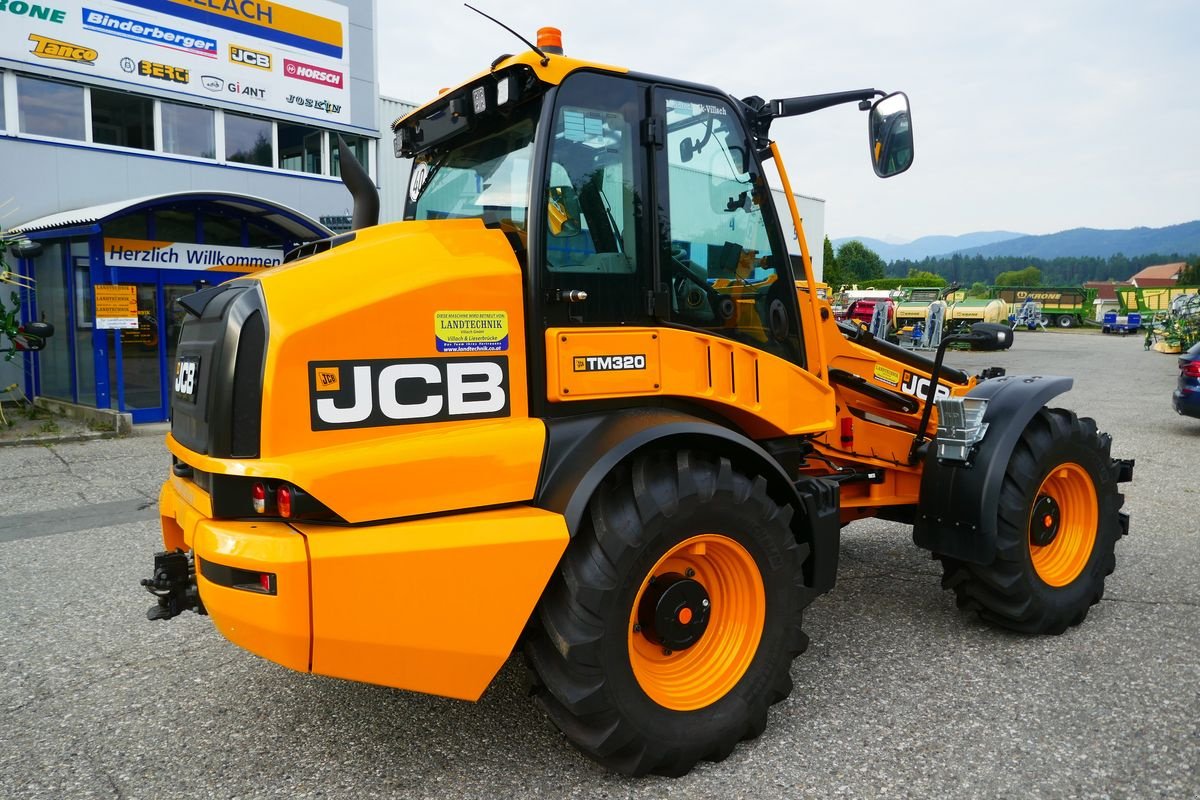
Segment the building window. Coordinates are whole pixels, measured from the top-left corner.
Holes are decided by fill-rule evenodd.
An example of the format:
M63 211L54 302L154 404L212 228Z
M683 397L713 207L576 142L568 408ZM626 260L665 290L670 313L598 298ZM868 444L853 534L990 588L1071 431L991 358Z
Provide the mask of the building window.
M225 141L225 157L227 161L269 167L273 166L272 125L268 120L225 112L224 117Z
M321 159L321 148L322 130L312 127L281 122L278 126L279 168L315 174L322 174Z
M163 101L161 105L162 109L162 125L163 151L170 153L211 159L215 157L215 115L214 110Z
M155 211L155 222L154 237L157 241L180 242L190 243L195 242L197 237L196 216L194 212L165 209Z
M154 150L153 107L152 99L123 92L117 92L92 88L91 93L92 131L93 142L147 150Z
M6 130L6 117L4 97L4 93L5 73L0 69L0 131Z
M82 86L72 85L21 75L17 75L17 88L20 130L25 133L81 141L85 139L84 107L84 90Z
M242 234L242 221L238 219L213 215L214 214L205 214L202 218L203 242L210 245L239 246L243 245Z
M362 166L365 171L369 171L369 146L372 140L363 137L346 134L341 134L347 143L350 152ZM330 147L330 175L335 176L340 176L339 150L338 133L331 132L329 137Z

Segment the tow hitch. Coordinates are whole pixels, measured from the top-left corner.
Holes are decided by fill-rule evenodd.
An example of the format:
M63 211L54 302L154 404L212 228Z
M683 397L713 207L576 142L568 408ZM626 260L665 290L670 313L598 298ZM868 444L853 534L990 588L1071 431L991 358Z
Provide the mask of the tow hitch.
M196 581L195 563L192 553L179 550L173 552L160 552L155 555L153 577L141 580L141 585L159 599L147 610L148 620L164 620L172 618L190 609L200 614L207 614L200 597Z

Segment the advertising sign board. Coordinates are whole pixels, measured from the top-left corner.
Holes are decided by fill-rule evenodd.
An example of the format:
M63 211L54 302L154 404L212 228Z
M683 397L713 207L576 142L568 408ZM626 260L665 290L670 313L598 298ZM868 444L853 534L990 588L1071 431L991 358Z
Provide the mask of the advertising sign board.
M101 77L167 92L198 101L236 104L328 122L350 124L348 8L323 0L63 0L36 1L0 4L9 13L23 7L27 12L16 24L0 25L0 58L87 77Z

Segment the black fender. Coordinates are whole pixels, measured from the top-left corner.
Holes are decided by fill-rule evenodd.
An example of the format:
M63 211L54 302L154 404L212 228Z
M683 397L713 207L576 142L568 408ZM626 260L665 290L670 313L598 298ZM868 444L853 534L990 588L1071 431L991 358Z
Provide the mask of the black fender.
M935 443L931 443L926 454L912 538L918 546L936 553L972 563L989 564L995 559L996 528L1000 490L1012 453L1021 434L1034 415L1052 398L1069 390L1073 384L1073 378L1057 376L1006 376L980 382L967 396L989 399L983 420L989 426L970 463L938 462Z
M543 465L533 504L564 516L571 537L578 531L590 498L606 476L622 461L645 448L698 449L729 458L734 467L750 475L761 475L768 482L768 494L779 503L794 508L793 527L807 539L812 551L805 567L805 583L818 594L832 588L837 566L840 530L838 485L824 479L808 479L795 483L777 461L759 445L737 431L679 410L653 407L607 411L557 419L546 419L547 441Z

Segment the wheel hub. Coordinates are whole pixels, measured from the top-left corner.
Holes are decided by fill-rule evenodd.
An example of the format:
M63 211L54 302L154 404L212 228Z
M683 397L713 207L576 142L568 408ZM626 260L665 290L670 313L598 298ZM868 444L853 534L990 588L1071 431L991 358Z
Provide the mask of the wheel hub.
M1040 495L1032 509L1030 528L1030 542L1034 545L1041 547L1049 546L1058 535L1060 522L1060 509L1058 503L1051 497L1047 495Z
M638 610L638 624L644 637L672 651L682 651L696 644L703 635L709 620L711 605L708 594L703 585L694 579L675 572L668 572L653 578L643 594Z

